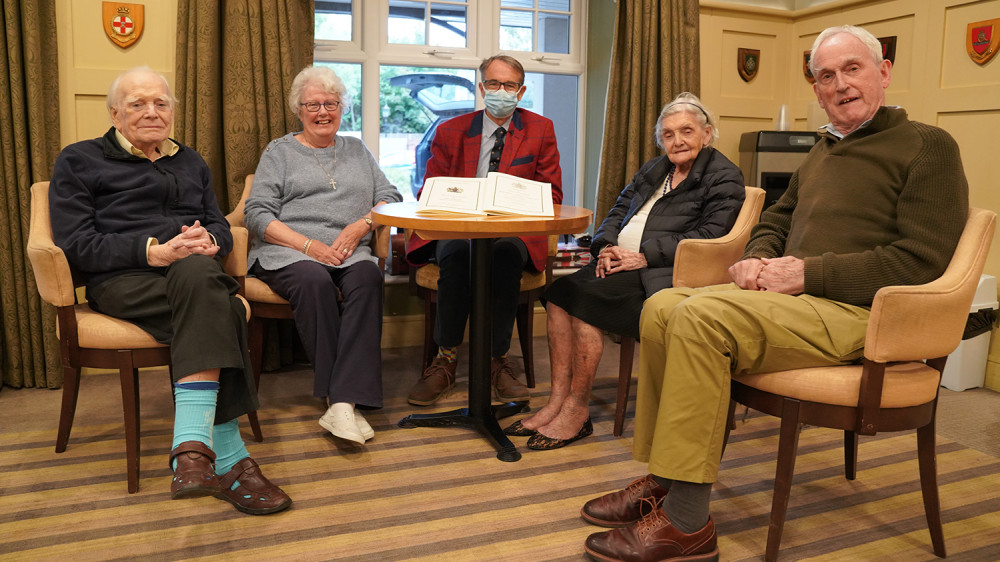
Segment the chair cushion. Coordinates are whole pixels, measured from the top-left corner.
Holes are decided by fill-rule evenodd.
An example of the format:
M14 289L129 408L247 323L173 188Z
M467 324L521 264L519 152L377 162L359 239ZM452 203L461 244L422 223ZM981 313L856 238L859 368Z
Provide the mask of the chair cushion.
M440 276L440 267L434 264L427 264L417 269L416 274L416 282L418 286L435 291L438 290L438 280ZM526 271L522 272L520 291L527 291L545 286L545 272Z
M748 386L774 394L811 402L854 407L858 406L862 365L808 368L757 374L740 375L734 379ZM924 404L933 400L936 396L940 378L938 371L920 362L907 362L886 365L881 408L900 408Z
M259 302L274 304L289 304L289 302L276 293L265 283L259 279L252 277L247 277L245 285L246 297L248 301Z
M157 341L147 332L130 322L102 314L94 311L86 304L75 305L78 330L79 346L83 348L106 349L146 348L167 347Z

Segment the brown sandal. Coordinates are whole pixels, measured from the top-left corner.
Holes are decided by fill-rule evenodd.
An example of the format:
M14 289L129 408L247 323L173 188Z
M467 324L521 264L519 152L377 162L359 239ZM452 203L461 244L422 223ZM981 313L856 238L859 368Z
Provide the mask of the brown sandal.
M252 458L246 457L240 461L228 472L221 479L221 489L215 496L233 504L236 509L242 512L254 515L262 515L278 512L288 508L292 502L291 498L278 487L272 483L262 474L258 465ZM234 490L233 485L238 482Z
M213 462L216 457L213 451L204 443L192 440L181 443L170 454L170 466L176 458L176 467L171 484L171 491L172 499L178 499L200 497L217 494L220 490L220 482L215 472Z

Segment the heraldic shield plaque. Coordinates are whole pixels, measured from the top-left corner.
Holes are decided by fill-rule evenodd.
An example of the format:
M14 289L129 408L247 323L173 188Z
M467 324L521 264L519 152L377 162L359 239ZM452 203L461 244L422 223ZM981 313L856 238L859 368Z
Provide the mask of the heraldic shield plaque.
M967 27L967 39L966 44L968 54L973 61L980 65L983 65L990 61L995 55L1000 41L1000 34L998 34L998 24L1000 24L1000 18L971 23Z
M137 39L141 36L144 24L144 6L140 4L130 4L114 2L103 2L102 11L103 24L106 35L119 47L126 48L134 44Z
M746 82L753 80L758 73L760 60L760 49L738 48L738 72L741 78Z

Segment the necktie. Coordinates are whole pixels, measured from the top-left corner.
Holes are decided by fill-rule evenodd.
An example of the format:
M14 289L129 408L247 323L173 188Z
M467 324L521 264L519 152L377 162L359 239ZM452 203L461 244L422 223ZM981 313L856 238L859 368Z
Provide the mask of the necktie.
M495 139L493 148L490 153L488 169L489 172L493 172L498 171L506 133L505 129L501 127L494 132Z

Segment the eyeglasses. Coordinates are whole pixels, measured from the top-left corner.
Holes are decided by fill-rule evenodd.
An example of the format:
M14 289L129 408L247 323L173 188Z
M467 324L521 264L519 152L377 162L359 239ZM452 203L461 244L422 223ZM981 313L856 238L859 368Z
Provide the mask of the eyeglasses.
M498 91L502 87L507 93L516 93L521 88L522 84L515 82L502 82L495 80L486 80L482 82L485 90L492 92Z
M300 106L304 106L308 112L318 112L321 106L325 108L328 111L336 111L342 107L342 101L326 101L321 103L316 101L312 102L300 103Z

